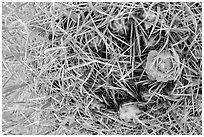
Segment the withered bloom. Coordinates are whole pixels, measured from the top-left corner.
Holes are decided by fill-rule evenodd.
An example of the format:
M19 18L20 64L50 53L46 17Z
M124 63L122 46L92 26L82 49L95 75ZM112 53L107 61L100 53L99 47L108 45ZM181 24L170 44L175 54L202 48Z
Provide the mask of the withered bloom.
M178 54L172 49L168 50L170 51L162 52L160 53L155 50L150 51L147 58L147 62L146 64L145 71L148 75L149 79L154 80L156 80L162 82L166 82L170 80L175 80L178 75L179 70L180 66L180 62Z

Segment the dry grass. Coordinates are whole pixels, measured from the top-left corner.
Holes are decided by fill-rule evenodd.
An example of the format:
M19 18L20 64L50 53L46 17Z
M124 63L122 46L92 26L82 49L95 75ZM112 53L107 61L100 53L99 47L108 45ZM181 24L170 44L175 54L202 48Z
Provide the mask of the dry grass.
M56 134L121 134L125 135L134 134L134 135L143 134L162 135L167 134L172 135L177 134L193 135L202 134L202 41L201 36L202 30L202 7L201 3L183 3L179 2L175 3L143 3L139 2L133 3L121 3L117 2L95 3L71 2L73 3L2 3L2 98L2 114L3 121L2 126L3 134L18 135L26 135L31 134L35 135ZM149 80L144 70L146 59L150 50L156 50L161 51L172 47L177 51L181 61L181 70L176 81L171 81L163 83ZM128 123L119 119L118 113L118 109L121 104L128 101L136 102L139 106L142 112L139 118L140 122Z

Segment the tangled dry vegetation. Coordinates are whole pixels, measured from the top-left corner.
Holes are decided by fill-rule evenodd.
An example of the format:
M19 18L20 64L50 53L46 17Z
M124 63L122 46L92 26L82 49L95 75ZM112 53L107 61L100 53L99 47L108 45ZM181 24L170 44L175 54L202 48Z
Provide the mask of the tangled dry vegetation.
M141 3L143 2L129 3L110 2L96 3L73 2L67 3L31 3L2 3L2 101L2 117L3 121L2 126L3 134L17 135L26 134L40 135L49 134L121 134L129 135L152 134L156 135L173 134L202 134L202 43L201 35L202 31L202 3L193 2L185 3L179 2Z

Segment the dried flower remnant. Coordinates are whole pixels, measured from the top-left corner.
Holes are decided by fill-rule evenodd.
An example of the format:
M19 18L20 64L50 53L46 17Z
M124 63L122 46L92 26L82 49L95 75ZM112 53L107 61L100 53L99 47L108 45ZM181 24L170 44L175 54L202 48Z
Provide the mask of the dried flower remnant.
M145 70L148 75L149 79L154 80L156 80L160 82L166 82L170 80L175 80L178 75L179 70L180 66L180 62L178 54L172 49L168 50L170 51L164 52L159 53L155 50L150 51L147 58L147 62L146 65Z

